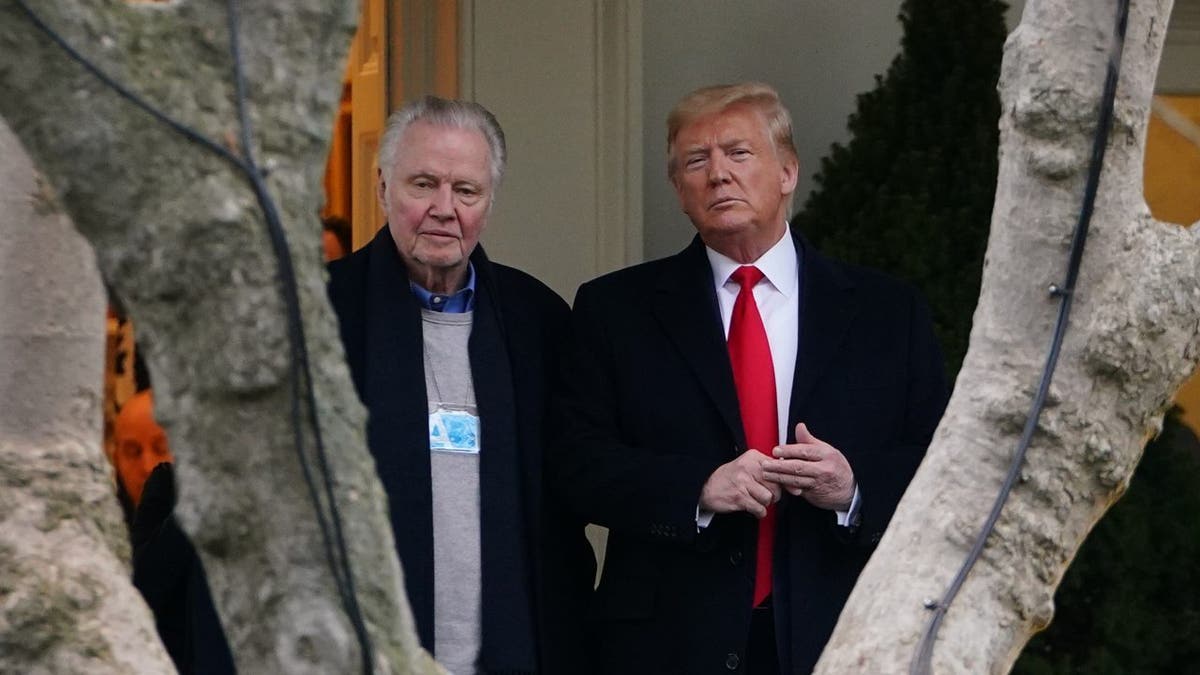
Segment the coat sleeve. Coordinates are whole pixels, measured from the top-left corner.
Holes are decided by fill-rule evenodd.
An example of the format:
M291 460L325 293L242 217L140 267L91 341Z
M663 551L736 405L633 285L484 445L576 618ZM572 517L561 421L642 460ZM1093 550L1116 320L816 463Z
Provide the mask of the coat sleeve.
M625 379L636 378L632 364L619 362L616 345L624 318L616 300L592 284L585 284L579 291L572 314L571 333L562 366L563 392L557 410L563 425L547 461L555 491L590 521L627 535L665 542L693 543L698 538L695 517L701 489L720 461L672 450L669 439L661 439L657 448L632 445L622 432L621 410L631 406L654 406L654 401L635 399Z
M916 292L912 290L909 297L909 318L907 336L907 380L904 418L900 434L895 440L895 446L854 468L863 499L860 524L853 532L853 542L872 547L878 543L892 516L898 503L922 460L945 408L947 395L943 360L928 307Z

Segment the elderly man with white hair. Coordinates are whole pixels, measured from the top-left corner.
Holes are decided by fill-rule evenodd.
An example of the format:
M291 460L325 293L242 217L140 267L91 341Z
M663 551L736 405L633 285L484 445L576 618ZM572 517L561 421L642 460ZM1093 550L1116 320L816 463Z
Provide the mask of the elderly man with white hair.
M475 103L428 97L405 106L391 116L380 147L378 196L389 223L363 249L330 265L330 292L357 392L369 410L368 442L389 499L393 532L422 644L453 673L584 673L581 619L596 565L579 520L552 500L543 484L542 464L556 364L569 319L567 306L555 293L528 274L490 261L479 245L504 170L505 146L502 130L490 112Z

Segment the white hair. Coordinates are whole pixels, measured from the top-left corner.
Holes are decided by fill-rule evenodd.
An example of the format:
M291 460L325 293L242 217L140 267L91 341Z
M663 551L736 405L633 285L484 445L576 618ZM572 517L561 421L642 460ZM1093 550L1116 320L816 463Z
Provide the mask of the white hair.
M489 164L493 185L493 196L503 176L506 160L506 145L503 131L492 113L476 102L440 98L433 96L426 96L404 105L389 116L379 148L378 159L379 168L387 174L395 163L402 136L412 123L420 122L447 127L480 131L486 140L489 148Z

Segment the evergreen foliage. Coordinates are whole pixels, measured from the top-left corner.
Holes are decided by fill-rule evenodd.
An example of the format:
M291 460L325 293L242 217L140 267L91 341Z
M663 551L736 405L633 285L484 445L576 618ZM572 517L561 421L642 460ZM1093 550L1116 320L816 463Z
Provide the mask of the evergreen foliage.
M1168 674L1196 672L1200 657L1200 537L1200 440L1173 412L1165 421L1162 434L1148 445L1127 493L1091 532L1065 576L1056 596L1057 612L1050 626L1030 642L1012 671L1017 675L1083 675Z
M848 125L852 136L847 145L835 144L814 177L816 187L793 222L824 254L879 269L916 284L929 302L951 377L956 374L966 350L973 311L977 300L997 175L999 102L996 86L1006 32L1004 3L997 0L905 0L898 16L903 28L902 49L872 91L860 95Z

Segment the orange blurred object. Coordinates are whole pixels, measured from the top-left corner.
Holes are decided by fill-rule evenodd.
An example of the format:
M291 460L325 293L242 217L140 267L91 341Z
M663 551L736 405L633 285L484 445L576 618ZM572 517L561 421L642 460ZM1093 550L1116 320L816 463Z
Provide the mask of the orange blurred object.
M144 485L151 471L160 463L172 461L166 434L153 417L153 398L150 390L143 390L135 394L126 401L116 418L114 430L115 448L113 459L118 477L136 507L140 502Z
M343 246L337 235L332 230L323 230L322 237L325 261L328 262L342 258L348 251L344 250Z

